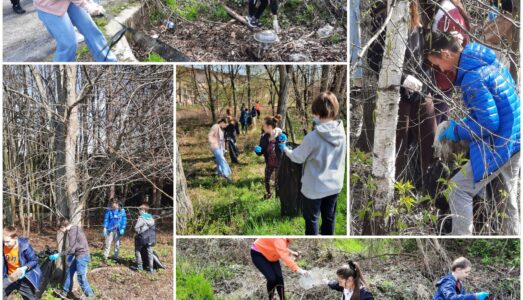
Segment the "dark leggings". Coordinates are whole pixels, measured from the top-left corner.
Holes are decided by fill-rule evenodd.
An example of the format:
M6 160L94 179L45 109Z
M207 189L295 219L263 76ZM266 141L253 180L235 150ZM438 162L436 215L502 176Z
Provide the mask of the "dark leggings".
M433 144L437 127L433 102L429 100L421 99L417 101L412 101L401 99L399 105L398 120L396 136L396 150L397 154L396 167L396 177L398 178L407 166L409 144L420 145L420 161L422 170L428 170L428 167L435 162Z
M284 282L281 267L279 261L273 262L268 261L262 254L252 249L251 250L251 257L254 264L257 268L264 276L267 280L267 289L269 296L269 300L275 299L274 291L276 290L281 300L285 300L284 291Z
M267 194L271 194L270 179L273 172L275 172L275 189L277 189L278 185L278 175L279 167L271 167L267 164L266 163L265 172L265 187Z
M253 16L257 19L261 19L260 18L263 13L263 12L269 3L269 0L249 0L249 16ZM278 6L278 1L276 0L270 0L270 4L272 13L275 15L277 14ZM260 5L256 9L256 5L259 1Z

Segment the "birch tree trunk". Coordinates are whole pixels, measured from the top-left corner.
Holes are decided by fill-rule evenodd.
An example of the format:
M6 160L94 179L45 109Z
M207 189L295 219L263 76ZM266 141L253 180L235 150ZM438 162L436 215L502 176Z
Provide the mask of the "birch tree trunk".
M187 193L187 186L186 179L183 168L181 157L179 150L178 145L176 145L176 194L177 220L176 224L178 232L185 229L188 219L192 217L193 213L193 209L191 201Z
M386 32L385 49L378 82L376 120L373 153L372 173L376 186L376 190L373 196L375 213L372 217L370 230L375 234L385 234L388 221L386 215L387 205L393 201L394 193L395 166L396 132L400 97L399 86L400 86L408 32L409 10L409 1L405 0L396 1L396 6L391 8L391 21L387 26Z

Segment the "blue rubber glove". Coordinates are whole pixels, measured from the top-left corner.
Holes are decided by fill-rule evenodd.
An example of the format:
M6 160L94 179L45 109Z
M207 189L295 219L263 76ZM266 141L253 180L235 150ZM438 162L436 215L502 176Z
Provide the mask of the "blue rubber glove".
M483 300L488 299L486 298L490 295L489 294L488 292L479 292L481 293L477 293L476 296L478 300Z
M59 258L59 254L57 253L51 255L47 258L51 261L55 261Z
M457 138L454 133L454 129L456 126L456 122L452 120L450 120L449 123L449 127L445 130L439 135L438 140L441 141L444 139L448 139L449 140L455 142L457 141Z
M255 151L258 155L259 154L262 152L262 149L259 145L255 147Z
M285 147L286 149L286 144L284 143L280 143L279 145L279 149L282 151L284 151Z
M107 237L108 233L107 234L107 230L105 227L103 230L103 236L106 237Z
M123 236L124 234L124 229L120 229L120 236Z
M279 136L278 134L277 141L280 143L284 143L288 141L288 138L286 134L282 133Z
M26 274L28 267L26 266L18 268L22 270L22 275L18 278L19 280L24 278Z

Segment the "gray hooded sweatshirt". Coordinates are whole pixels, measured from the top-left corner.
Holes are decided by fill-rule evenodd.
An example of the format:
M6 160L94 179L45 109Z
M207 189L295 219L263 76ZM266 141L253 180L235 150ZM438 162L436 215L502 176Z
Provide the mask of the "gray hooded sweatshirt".
M151 215L147 213L143 213L138 219L136 224L135 225L135 230L137 234L140 234L144 232L154 225L155 223L154 219L153 219L152 215Z
M302 144L293 150L286 147L284 152L293 162L303 164L302 186L301 191L304 196L310 199L318 199L339 193L342 189L343 185L346 160L346 138L344 126L342 121L330 121L316 126L315 130L306 135L302 142Z

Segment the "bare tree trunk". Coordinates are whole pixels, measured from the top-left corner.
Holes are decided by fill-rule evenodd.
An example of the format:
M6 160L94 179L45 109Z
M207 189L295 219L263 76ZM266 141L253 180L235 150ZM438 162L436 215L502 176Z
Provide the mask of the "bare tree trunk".
M387 205L393 201L394 193L395 165L396 131L398 116L398 106L400 98L399 87L401 83L401 77L406 47L405 41L407 41L409 16L409 0L400 0L392 10L391 22L387 26L386 42L385 49L391 49L384 52L383 60L378 83L375 135L374 140L372 174L377 187L373 196L375 213L371 222L371 230L373 234L385 234L387 222L385 214Z
M237 109L237 105L236 92L235 81L236 73L235 68L239 68L237 67L239 66L229 65L229 75L231 84L233 101L234 109L233 115L236 119L237 113L236 114Z
M281 125L282 130L285 130L286 119L287 113L287 109L288 95L290 83L290 78L289 73L292 72L292 66L288 65L279 65L280 84L278 106L277 113L282 116Z
M251 105L251 70L250 65L246 65L247 84L247 108L250 109Z
M329 81L330 66L328 65L322 65L322 70L320 88L320 92L323 92L327 90Z
M193 215L193 209L191 201L187 193L187 185L180 153L179 154L179 149L177 144L176 147L176 197L177 217L177 221L176 223L178 231L183 231L186 227L187 222Z
M213 97L212 88L212 71L210 66L207 65L203 67L205 72L208 88L208 92L209 102L212 118L213 123L217 123L216 112L216 101Z

